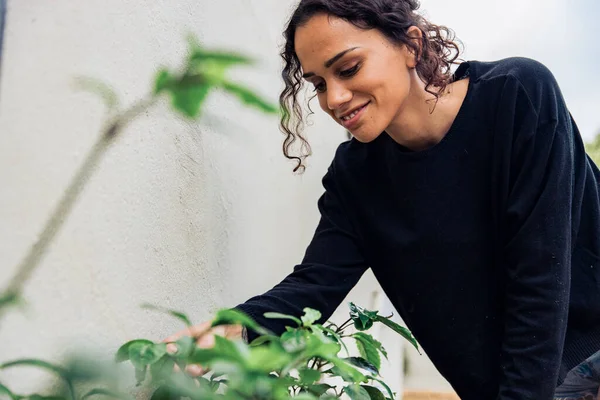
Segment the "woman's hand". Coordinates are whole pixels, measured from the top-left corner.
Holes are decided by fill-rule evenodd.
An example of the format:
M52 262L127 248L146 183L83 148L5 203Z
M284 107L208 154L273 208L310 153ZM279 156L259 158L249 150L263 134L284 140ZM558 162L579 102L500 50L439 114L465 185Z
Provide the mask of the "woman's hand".
M163 342L167 342L167 352L172 353L177 352L177 347L175 343L172 343L185 336L190 336L196 340L196 345L201 348L210 348L214 346L215 342L214 336L218 335L231 340L241 339L243 329L241 325L222 325L211 328L212 321L208 321L197 325L193 326L174 334L163 340ZM208 370L197 364L191 364L186 366L185 370L190 376L197 377L205 374Z

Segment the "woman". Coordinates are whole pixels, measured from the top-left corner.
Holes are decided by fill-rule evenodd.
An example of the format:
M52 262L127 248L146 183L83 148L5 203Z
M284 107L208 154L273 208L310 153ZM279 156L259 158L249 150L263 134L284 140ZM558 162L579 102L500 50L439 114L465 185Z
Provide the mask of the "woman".
M306 154L292 155L292 142L307 143L298 129L302 116L296 97L304 80L313 86L322 109L352 134L353 139L340 145L323 182L326 191L319 201L321 219L302 263L274 289L237 307L277 333L283 330L282 322L261 317L267 310L300 315L304 307L316 308L327 319L369 266L382 287L435 365L463 399L552 399L568 372L600 349L600 231L599 170L586 155L579 132L568 111L553 75L541 63L517 57L494 62L464 62L451 74L450 69L459 52L449 29L431 24L416 13L417 0L302 0L292 15L285 33L282 105L286 111L281 126L287 135L283 152L301 168ZM239 338L243 329L233 326L207 331L207 322L168 338L172 340L183 334L197 336L199 346L210 346L215 333ZM201 366L189 366L190 374L202 374ZM556 396L572 395L558 390Z

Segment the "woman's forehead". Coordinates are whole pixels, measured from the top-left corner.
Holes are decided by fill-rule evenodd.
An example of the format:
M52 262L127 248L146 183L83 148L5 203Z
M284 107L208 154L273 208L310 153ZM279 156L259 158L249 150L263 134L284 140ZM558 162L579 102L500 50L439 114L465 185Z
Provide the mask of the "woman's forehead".
M304 24L298 27L295 34L295 51L303 67L309 67L316 63L322 64L327 60L339 53L353 47L367 47L375 40L374 36L375 30L367 30L361 29L346 21L338 18L320 14L313 17Z

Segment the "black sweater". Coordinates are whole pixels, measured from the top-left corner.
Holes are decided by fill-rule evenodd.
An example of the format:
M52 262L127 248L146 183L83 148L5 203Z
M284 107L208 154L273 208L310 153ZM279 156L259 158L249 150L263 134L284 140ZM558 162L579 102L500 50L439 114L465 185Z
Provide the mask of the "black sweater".
M551 72L540 63L520 57L494 62L466 62L457 69L456 80L470 76L468 92L453 125L442 141L426 151L412 152L393 141L385 132L368 145L354 140L341 144L323 181L325 192L318 202L322 217L301 264L275 288L238 306L268 328L281 333L284 322L262 318L263 312L272 311L300 315L304 306L320 310L326 320L370 266L383 289L430 358L463 400L512 399L550 400L567 371L600 348L600 228L599 193L600 172L585 153L582 140Z

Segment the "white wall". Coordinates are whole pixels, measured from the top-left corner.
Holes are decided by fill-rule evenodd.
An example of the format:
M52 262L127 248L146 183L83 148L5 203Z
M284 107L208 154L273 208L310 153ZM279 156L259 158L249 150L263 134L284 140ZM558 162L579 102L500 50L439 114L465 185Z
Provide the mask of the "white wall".
M301 177L292 175L292 165L280 154L281 138L277 120L244 108L234 99L215 92L208 100L202 120L189 123L178 118L162 103L135 121L108 152L25 291L26 312L12 312L0 328L0 362L27 356L56 360L76 343L112 351L129 339L140 337L160 339L182 327L175 321L137 307L146 302L186 311L196 322L209 318L217 308L231 306L276 284L301 258L318 220L316 201L322 190L320 180L345 133L331 121L317 115L312 118L316 125L308 129L314 152L307 172ZM280 89L278 48L283 23L292 2L279 0L175 1L65 0L9 0L0 90L0 274L0 283L6 282L35 239L73 175L100 132L105 114L101 101L92 95L73 90L72 78L83 75L104 80L118 90L122 104L128 105L148 92L159 65L177 66L184 56L186 32L194 32L206 46L236 50L257 58L258 66L234 71L233 77L247 83L275 102ZM32 370L13 370L0 373L0 379L18 392L26 393L47 383L46 375ZM397 391L400 384L400 346L390 343L394 364L386 367ZM375 283L369 274L351 298L367 306Z

